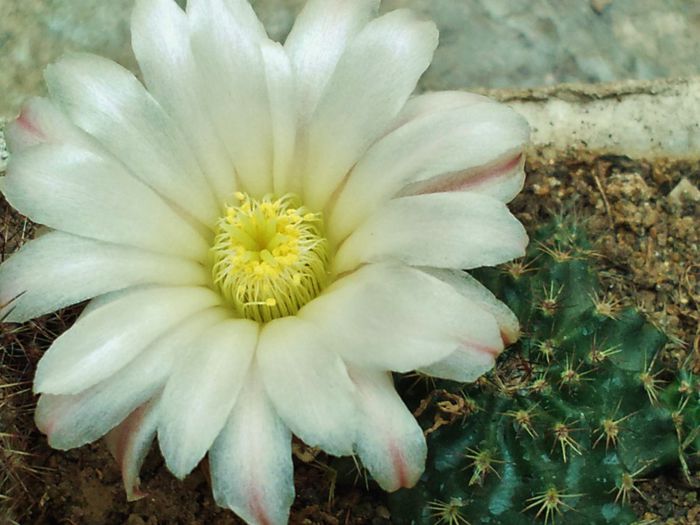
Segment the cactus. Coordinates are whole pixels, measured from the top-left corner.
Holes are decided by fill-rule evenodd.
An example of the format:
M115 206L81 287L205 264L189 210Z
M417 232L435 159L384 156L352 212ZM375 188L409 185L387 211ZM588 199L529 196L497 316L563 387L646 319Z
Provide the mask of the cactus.
M521 321L524 337L502 356L493 372L472 385L403 377L398 386L409 406L414 408L428 436L429 456L425 473L417 486L389 496L394 524L518 524L562 522L568 524L629 524L637 520L628 503L635 493L641 494L636 483L662 466L684 462L687 453L700 449L700 405L696 378L686 370L673 375L662 370L656 361L667 338L632 309L623 310L619 302L600 292L591 260L592 250L580 226L556 218L536 234L526 258L501 269L484 269L474 274L512 308Z

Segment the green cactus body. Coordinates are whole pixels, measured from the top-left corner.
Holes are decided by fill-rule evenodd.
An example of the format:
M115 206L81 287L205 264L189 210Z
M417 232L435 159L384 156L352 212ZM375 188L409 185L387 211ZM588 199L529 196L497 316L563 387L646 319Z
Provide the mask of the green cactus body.
M667 339L632 309L620 311L617 304L601 295L590 259L590 247L582 232L557 220L537 233L525 260L503 269L485 269L474 274L511 308L520 319L524 337L503 356L494 372L472 386L440 381L435 388L467 398L473 406L465 415L428 433L429 455L425 474L417 486L389 496L394 524L482 524L511 525L535 523L598 524L632 524L636 518L628 504L638 481L662 466L677 463L689 449L700 449L698 388L694 376L684 371L668 382L654 362ZM398 385L409 405L415 408L431 392L430 384L405 378ZM440 413L440 405L431 405L418 417L426 430Z

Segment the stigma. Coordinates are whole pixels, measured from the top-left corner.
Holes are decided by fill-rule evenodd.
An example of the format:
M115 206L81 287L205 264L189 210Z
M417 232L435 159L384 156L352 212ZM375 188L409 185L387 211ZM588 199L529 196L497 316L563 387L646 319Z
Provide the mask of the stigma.
M267 322L277 318L295 315L300 308L320 294L327 283L328 253L328 242L325 237L321 213L312 212L302 205L301 200L295 194L287 194L279 198L268 194L259 200L238 191L235 195L238 205L225 207L225 213L218 221L212 250L213 256L212 277L214 283L227 303L236 309L242 317L260 322Z

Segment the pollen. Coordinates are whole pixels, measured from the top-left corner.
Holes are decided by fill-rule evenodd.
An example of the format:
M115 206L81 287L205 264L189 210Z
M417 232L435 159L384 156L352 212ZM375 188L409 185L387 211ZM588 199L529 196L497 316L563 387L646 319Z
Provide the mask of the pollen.
M213 255L212 278L224 298L242 317L261 322L267 322L277 318L295 315L300 308L320 294L327 283L328 242L324 236L322 216L307 209L295 194L287 194L279 198L269 194L258 200L238 191L234 196L238 202L235 206L226 206L225 212L218 222L214 242L211 250Z

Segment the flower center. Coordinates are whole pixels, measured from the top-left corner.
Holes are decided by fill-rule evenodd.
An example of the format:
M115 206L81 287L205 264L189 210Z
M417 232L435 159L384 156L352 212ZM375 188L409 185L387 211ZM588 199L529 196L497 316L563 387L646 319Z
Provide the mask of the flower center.
M289 194L277 198L270 194L258 200L239 192L235 195L239 202L238 206L226 206L226 213L218 220L216 235L212 249L214 260L212 271L214 282L224 297L243 317L260 322L293 315L304 305L316 297L327 283L328 242L324 237L322 217L320 213L313 213L303 206L297 195Z

